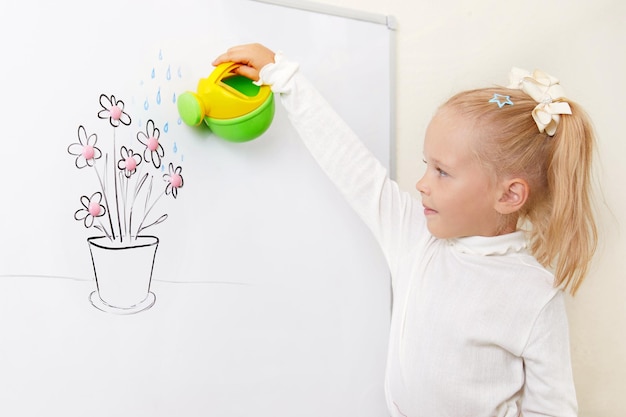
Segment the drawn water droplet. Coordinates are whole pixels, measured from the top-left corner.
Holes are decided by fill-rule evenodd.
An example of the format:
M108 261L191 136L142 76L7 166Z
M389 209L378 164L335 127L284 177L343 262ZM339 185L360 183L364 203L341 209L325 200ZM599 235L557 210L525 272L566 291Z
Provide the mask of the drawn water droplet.
M156 74L155 73L155 69L153 68L151 72L151 78L154 79Z
M168 66L166 73L166 78L168 81L171 80L171 69L169 65Z
M182 72L181 67L178 67L177 73L179 78L182 78Z
M177 124L180 125L182 124L182 119L179 117L177 121Z
M143 106L145 110L148 110L149 108L149 102L147 98L146 99L144 102L144 105Z
M165 168L165 166L163 165L161 165L161 171L164 172Z
M169 124L167 121L164 125L163 129L166 134L169 130Z
M161 94L160 89L159 87L156 97L156 102L159 106L161 103Z
M184 156L185 155L181 154L181 162L185 161L184 160Z
M174 142L173 148L173 152L176 153L177 153L178 150L176 142Z
M172 100L173 103L176 103L176 93L173 93Z
M158 59L161 60L163 59L162 51L160 48L159 53Z

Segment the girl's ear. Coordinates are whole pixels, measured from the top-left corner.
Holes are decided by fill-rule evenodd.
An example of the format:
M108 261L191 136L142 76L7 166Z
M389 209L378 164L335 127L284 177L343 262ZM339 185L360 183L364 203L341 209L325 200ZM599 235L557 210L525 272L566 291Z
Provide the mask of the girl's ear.
M511 214L520 210L526 202L528 198L530 190L528 183L524 180L519 178L513 178L502 183L502 192L495 206L496 211L502 214Z

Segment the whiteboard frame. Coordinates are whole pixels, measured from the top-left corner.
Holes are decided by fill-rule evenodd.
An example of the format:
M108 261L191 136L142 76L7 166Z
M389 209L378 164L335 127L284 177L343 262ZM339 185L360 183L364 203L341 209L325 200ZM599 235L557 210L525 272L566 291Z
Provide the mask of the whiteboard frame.
M386 15L351 9L341 7L328 4L323 4L316 2L305 0L251 0L259 2L294 8L303 10L359 20L386 25L391 30L397 29L397 22L393 16Z
M385 25L390 31L390 97L390 111L389 118L390 122L389 141L389 174L391 178L395 180L397 175L396 156L396 50L396 45L395 32L397 28L397 21L393 16L352 9L306 0L250 0L252 1L303 10L318 13Z

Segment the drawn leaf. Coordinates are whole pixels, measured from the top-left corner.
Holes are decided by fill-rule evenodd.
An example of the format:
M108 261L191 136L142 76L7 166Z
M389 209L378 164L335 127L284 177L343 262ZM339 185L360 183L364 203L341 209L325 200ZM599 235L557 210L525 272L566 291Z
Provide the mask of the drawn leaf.
M152 226L159 224L163 222L167 219L168 215L166 214L164 214L161 216L155 221L154 222L142 227L138 230L138 233Z
M136 198L138 195L140 191L143 186L149 175L147 172L138 182L136 186L135 194L134 197Z

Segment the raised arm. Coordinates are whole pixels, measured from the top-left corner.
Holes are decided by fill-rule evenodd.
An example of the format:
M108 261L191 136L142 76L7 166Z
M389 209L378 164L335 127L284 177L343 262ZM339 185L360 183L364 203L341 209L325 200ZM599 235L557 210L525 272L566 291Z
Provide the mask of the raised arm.
M279 94L291 122L307 147L324 171L336 185L354 209L372 231L379 242L393 271L396 259L405 241L415 236L416 228L421 228L421 235L427 234L423 220L413 225L414 219L422 219L412 213L415 205L409 194L399 190L397 184L390 179L385 168L364 145L355 134L304 76L298 70L298 65L284 59L280 53L276 54L258 43L233 47L213 61L215 65L228 61L240 63L239 73L260 83L270 85L275 93Z

